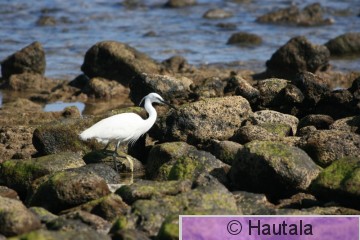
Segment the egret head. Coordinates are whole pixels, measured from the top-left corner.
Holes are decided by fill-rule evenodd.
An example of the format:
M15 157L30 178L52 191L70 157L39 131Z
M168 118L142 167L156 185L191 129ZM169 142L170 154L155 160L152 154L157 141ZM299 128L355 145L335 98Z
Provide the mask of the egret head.
M174 106L164 100L159 94L155 93L151 93L147 95L141 100L141 101L139 105L141 105L143 101L149 99L151 103L156 103L165 104L175 109L177 109Z

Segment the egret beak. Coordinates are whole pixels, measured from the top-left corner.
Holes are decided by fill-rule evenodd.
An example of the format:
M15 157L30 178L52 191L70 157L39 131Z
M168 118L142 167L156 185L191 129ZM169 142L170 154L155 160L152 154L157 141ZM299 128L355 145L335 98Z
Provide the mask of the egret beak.
M139 105L140 107L143 101L144 101L145 97L143 97L140 102Z
M167 105L172 108L176 110L178 110L176 107L169 103L165 101L160 100L162 103Z

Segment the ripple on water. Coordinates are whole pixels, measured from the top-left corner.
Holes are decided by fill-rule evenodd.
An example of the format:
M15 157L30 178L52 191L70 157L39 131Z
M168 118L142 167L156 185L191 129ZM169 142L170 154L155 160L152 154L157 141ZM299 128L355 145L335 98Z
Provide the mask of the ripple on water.
M85 104L81 102L68 102L56 101L58 102L50 103L45 105L44 110L46 112L55 112L62 111L67 107L69 107L74 106L78 108L81 114L84 110L85 108Z

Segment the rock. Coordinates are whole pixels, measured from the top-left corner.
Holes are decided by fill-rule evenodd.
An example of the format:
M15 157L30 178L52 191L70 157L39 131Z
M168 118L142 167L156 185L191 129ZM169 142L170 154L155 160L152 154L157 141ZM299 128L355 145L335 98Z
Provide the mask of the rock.
M79 231L68 229L70 230L52 231L43 229L39 229L41 230L38 230L23 234L19 236L12 238L12 240L27 240L42 239L61 240L68 239L89 240L111 240L111 237L107 235L100 233L99 233L94 230L90 229L84 230L79 230Z
M207 147L207 150L211 153L218 159L227 164L232 165L233 161L234 161L236 154L242 147L242 145L238 143L231 141L221 141L215 140L211 142L209 147Z
M194 147L183 142L171 142L155 145L150 151L147 163L146 174L148 179L164 181L165 180L193 180L202 173L209 173L217 177L219 181L224 183L227 181L226 176L229 166L214 157L214 156L207 152L198 150Z
M299 129L308 126L312 126L316 127L316 129L320 130L325 129L329 129L329 126L334 122L333 118L327 115L315 114L311 114L306 116L299 121L298 127Z
M40 16L36 22L36 25L39 26L55 26L57 23L56 19L54 17L50 16L42 15L44 16Z
M135 240L150 240L150 239L144 232L133 229L125 229L121 230L112 232L112 239L118 239Z
M42 224L46 224L51 221L52 221L57 218L58 218L58 216L52 213L41 207L30 207L29 210L36 215L39 220L40 218L40 220Z
M32 101L28 99L24 98L17 98L16 100L2 104L2 110L5 110L12 111L20 113L21 112L38 112L43 111L43 106Z
M184 57L177 55L175 56L173 56L163 61L162 64L168 72L169 71L175 73L181 73L186 72L191 70L191 68L192 68Z
M206 78L201 81L201 83L192 89L197 96L196 98L209 98L220 97L224 96L224 91L226 86L226 82L222 79L219 77L214 76L212 77Z
M151 58L126 44L113 41L105 41L97 43L86 52L84 62L80 69L90 78L99 77L117 81L125 86L127 86L133 78L142 73L146 73L151 74L159 72L159 65Z
M326 47L322 45L315 45L309 42L306 38L302 36L298 36L291 39L284 45L278 49L266 63L267 70L266 71L268 75L287 79L291 79L300 72L306 71L314 73L317 71L322 71L326 69L329 65L329 61L330 53Z
M275 206L271 203L268 201L267 197L263 194L252 193L243 191L235 191L237 192L233 192L238 207L242 212L245 215L263 215L274 214L275 210Z
M257 18L256 21L262 23L293 24L303 26L309 26L326 25L334 23L332 19L323 19L323 13L324 11L322 7L319 3L315 3L306 6L302 11L296 6L293 5L289 7L274 11L264 15Z
M102 145L93 141L89 141L87 142L81 141L78 135L81 131L89 127L101 118L102 116L95 118L71 119L66 119L54 122L50 124L44 124L35 129L32 140L33 144L36 149L41 155L45 155L57 153L65 151L82 152L87 152L92 149L97 148L101 148Z
M79 171L75 170L69 170L52 174L41 180L33 190L33 194L28 201L30 206L40 206L50 211L55 213L65 209L73 207L104 196L110 193L110 191L104 179L93 173Z
M355 215L353 214L358 215L360 212L356 210L343 207L332 206L328 207L316 207L301 209L302 210L296 209L277 209L276 212L277 215Z
M0 197L0 233L7 237L18 235L34 230L39 229L41 226L40 220L30 211L22 204L22 202L17 200L8 198Z
M92 214L84 211L80 210L64 214L46 224L48 230L58 231L61 230L67 230L71 229L76 230L82 230L93 229L101 233L106 234L109 230L111 226L110 222L107 221L98 216Z
M228 83L225 89L225 93L228 92L232 91L234 88L236 96L237 95L239 95L245 98L252 104L253 104L255 100L259 97L260 93L258 89L254 87L247 81L240 76L232 76L228 81Z
M33 42L33 43L29 45L17 52L11 55L1 62L1 72L3 78L8 79L11 75L15 74L28 73L33 73L37 74L44 75L46 65L45 54L41 43L37 42Z
M308 193L301 193L301 192L294 195L287 199L281 199L277 205L275 206L278 208L282 208L282 209L286 208L307 209L305 208L315 207L321 204L314 196Z
M118 175L115 171L116 169L114 165L114 162L113 151L108 150L108 151L99 150L95 150L86 154L83 159L88 164L100 164L110 169L110 168L114 169L112 171L117 177ZM124 173L131 172L131 168L130 164L129 159L131 159L133 164L133 172L138 173L144 172L144 165L137 159L125 153L120 150L118 150L118 154L120 155L115 158L115 160L116 164L120 173Z
M210 9L204 13L203 18L212 19L220 19L229 18L233 16L233 14L232 12L221 9Z
M270 124L270 126L276 126L271 124L281 124L277 126L279 126L281 131L282 131L284 125L290 126L291 128L292 133L289 133L289 135L295 135L297 131L297 128L299 121L297 117L288 114L284 114L276 111L268 110L263 110L255 112L249 119L248 122L254 125L260 125L265 128L269 129L266 125ZM276 132L279 133L279 131Z
M197 4L196 0L168 0L165 5L165 7L176 8L186 7L195 5Z
M303 136L300 141L299 146L307 152L312 158L316 163L323 167L329 166L334 161L346 156L356 156L360 154L360 137L358 134L336 130L319 130L312 132L308 135Z
M329 50L331 54L331 56L338 56L359 55L360 53L360 33L358 32L350 32L338 36L335 38L328 41L325 45Z
M234 23L220 23L216 24L217 27L225 30L235 30L237 29L237 25Z
M322 171L312 184L311 189L313 193L320 198L332 201L336 201L347 206L355 208L360 209L359 203L360 197L360 180L359 182L360 174L359 168L360 164L360 160L358 156L352 157L345 157L335 161L330 165Z
M254 192L270 194L270 196L277 197L289 194L301 190L307 190L311 182L319 174L320 169L304 151L296 147L288 146L279 142L269 141L253 141L244 145L243 149L239 151L235 160L230 170L229 175L233 188L237 190L244 190Z
M255 34L244 32L238 32L231 35L227 42L227 44L234 44L242 46L253 46L260 45L262 42L262 38L259 36Z
M113 222L118 216L122 216L126 214L130 209L130 208L123 200L119 195L114 194L110 194L105 196L98 199L93 200L78 206L61 212L65 214L71 212L79 211L79 210L88 212L97 215L110 222Z
M132 204L132 216L128 216L126 221L134 221L133 223L127 222L128 225L133 224L134 227L143 231L151 236L157 235L162 225L166 218L172 215L201 213L206 214L206 211L214 213L219 212L218 213L236 214L238 212L235 200L232 194L222 185L218 183L214 183L206 186L199 186L192 190L173 196L163 196L159 198L155 198L148 200L138 200Z
M358 114L359 110L357 106L356 107L357 102L355 101L354 100L353 96L349 91L345 89L340 89L342 90L336 90L325 96L319 101L316 107L315 112L321 114L325 114L329 115L335 119L337 119L352 116Z
M352 132L359 134L360 134L360 116L351 116L353 117L348 117L339 119L334 122L330 125L330 129L337 130Z
M290 84L288 83L284 89L283 87L283 92L284 96L283 97L288 104L293 105L301 104L305 98L303 94L299 88L292 84Z
M229 96L231 97L214 98L206 99L196 102L182 105L177 111L172 111L160 124L160 129L165 132L161 135L167 140L178 141L185 141L191 143L195 143L204 142L211 139L225 140L232 136L236 130L240 127L244 120L252 114L251 108L248 101L244 98L240 96Z
M108 100L112 98L121 97L129 94L129 92L127 88L126 88L121 84L116 81L112 80L113 81L109 80L99 77L95 77L90 79L88 83L83 90L84 93L93 98L106 99Z
M0 197L2 197L14 199L19 199L19 197L16 191L5 186L0 186Z
M27 72L19 74L14 74L10 76L4 87L10 90L24 92L28 91L29 92L35 92L48 91L50 92L52 88L59 84L59 81L52 79L47 78L42 75L37 73L32 73Z
M115 193L120 196L127 204L131 205L136 201L142 199L151 199L155 197L159 197L167 195L174 196L183 192L190 191L192 186L192 182L188 180L168 181L161 181L161 182L145 180L140 180L130 185L125 185L119 188Z
M317 130L318 129L314 126L304 126L306 127L302 127L297 133L298 134L296 135L301 137L307 135L312 133L310 132L313 132Z
M156 239L165 239L174 240L179 239L179 216L175 215L173 215L168 217L167 217L162 224L158 233L156 237Z
M11 121L11 126L5 126L1 123L2 127L0 127L0 163L6 160L11 159L16 159L29 158L37 152L33 145L31 144L32 134L33 136L34 127L30 126L26 126L18 125ZM9 121L9 119L6 120Z
M176 99L187 99L190 92L190 86L194 83L189 78L185 77L175 77L166 75L150 74L142 74L137 77L133 79L130 85L130 97L133 102L137 104L140 103L141 99L148 94L152 92L155 92L159 94L168 101Z
M81 158L81 156L75 153L64 152L58 154L43 156L43 157L21 160L9 160L5 161L1 164L0 173L0 178L3 179L4 183L11 188L17 191L21 198L24 199L32 182L36 179L45 175L59 171L72 168L80 167L85 165L85 162Z
M242 144L245 144L252 141L257 140L276 141L280 141L281 137L275 134L268 131L264 128L258 125L248 125L246 126L240 127L231 138L232 141Z
M293 79L292 83L300 89L304 96L304 101L302 101L302 104L303 108L312 110L318 102L325 96L330 93L330 90L327 85L325 81L320 77L312 73L308 72L302 72L304 73L300 73Z
M266 107L280 106L284 102L282 97L281 94L283 90L287 85L288 81L284 79L270 78L271 79L267 79L259 81L258 82L256 86L259 92L259 95L257 101L257 105L260 105Z
M87 164L84 166L79 167L75 169L73 171L80 172L95 174L105 180L107 184L119 184L121 183L121 179L118 173L111 167L101 163L94 163L90 164Z

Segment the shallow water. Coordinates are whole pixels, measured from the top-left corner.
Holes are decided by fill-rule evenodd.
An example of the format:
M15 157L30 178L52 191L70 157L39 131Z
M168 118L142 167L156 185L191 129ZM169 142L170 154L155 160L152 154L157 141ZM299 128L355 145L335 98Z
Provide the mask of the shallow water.
M309 0L296 1L276 0L266 4L259 0L248 0L241 4L234 1L214 0L198 0L198 6L180 9L170 9L161 7L167 0L143 0L133 1L142 3L141 7L127 8L118 0L84 0L66 1L52 0L37 1L15 0L0 1L0 60L34 41L40 41L44 46L46 53L47 66L45 75L49 77L71 79L81 73L80 67L82 63L85 52L97 42L105 40L114 40L127 43L139 50L160 61L176 54L183 55L191 64L224 63L236 61L244 64L238 65L248 67L250 62L251 69L261 71L265 69L265 63L277 49L291 38L297 35L304 35L313 43L321 44L341 34L351 31L359 31L360 21L360 1L356 0L331 1L319 1L326 9L326 16L335 19L335 24L327 26L311 27L279 26L255 23L256 17L273 10L286 7L293 3L301 7L314 2ZM250 48L242 48L234 46L226 45L227 39L236 31L244 31L257 34L263 37L264 41L261 46ZM229 19L217 20L204 19L202 15L210 8L220 8L232 11L235 16ZM359 70L360 59L332 61L336 69L347 71ZM41 16L52 16L57 23L53 26L38 26L36 23ZM236 23L237 29L232 30L225 30L215 26L219 23ZM157 34L152 37L143 36L149 31L153 31Z
M68 102L56 101L58 102L50 103L45 105L43 110L46 112L56 112L64 110L67 107L73 106L77 107L81 114L83 112L85 108L85 104L81 102Z

